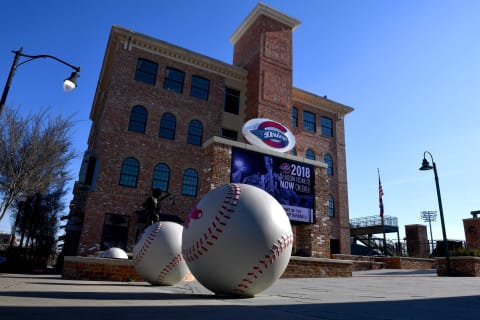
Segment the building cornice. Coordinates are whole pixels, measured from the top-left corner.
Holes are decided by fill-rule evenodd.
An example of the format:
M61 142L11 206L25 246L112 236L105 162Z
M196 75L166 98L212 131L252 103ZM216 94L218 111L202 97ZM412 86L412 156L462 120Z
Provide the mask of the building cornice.
M292 32L302 22L285 14L266 5L262 3L258 3L254 9L250 13L243 21L230 38L231 43L234 44L242 37L245 32L259 16L263 15L273 19L292 28Z
M206 56L154 38L145 35L140 33L117 26L112 26L112 34L116 37L119 42L123 43L125 48L130 50L133 47L143 50L186 64L214 73L221 75L225 77L235 79L241 81L246 81L247 74L248 72L244 69L237 66L231 65L215 59Z
M353 108L339 103L324 97L319 96L303 90L297 88L293 88L292 95L293 101L297 101L308 105L317 108L323 109L336 114L343 118L343 116L353 111Z

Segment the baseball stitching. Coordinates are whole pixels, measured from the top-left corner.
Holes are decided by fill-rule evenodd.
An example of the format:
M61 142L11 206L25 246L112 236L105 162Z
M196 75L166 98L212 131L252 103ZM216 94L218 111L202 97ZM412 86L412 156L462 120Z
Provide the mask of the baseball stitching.
M264 270L268 269L269 265L272 265L285 249L293 244L293 234L289 233L280 237L272 246L268 253L264 255L264 257L258 260L256 264L254 264L252 268L245 276L233 291L242 294L260 277Z
M141 261L147 252L159 231L160 231L162 224L158 223L152 230L147 237L141 247L138 253L135 257L134 261L134 265L137 266Z
M182 250L183 257L186 261L191 262L199 259L203 254L208 252L208 248L214 245L214 244L218 239L231 218L231 214L235 212L235 208L237 205L240 198L241 189L238 184L230 184L222 204L213 218L211 224L199 239L194 242L190 248Z
M171 271L182 262L183 258L181 254L179 253L167 264L159 274L159 275L157 279L158 282L162 282Z

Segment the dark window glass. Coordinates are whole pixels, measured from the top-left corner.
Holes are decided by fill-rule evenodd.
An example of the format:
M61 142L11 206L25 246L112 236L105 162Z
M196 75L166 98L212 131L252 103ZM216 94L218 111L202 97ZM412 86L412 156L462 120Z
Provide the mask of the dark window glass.
M233 89L229 88L225 88L224 99L224 111L230 113L238 115L239 114L240 100L240 91Z
M207 79L197 76L192 76L191 90L190 93L191 96L199 98L199 99L208 100L209 94L209 85L210 81Z
M298 109L295 107L293 107L292 112L292 123L293 127L298 127Z
M328 165L327 172L328 175L331 176L333 175L333 162L331 156L328 154L327 153L324 157L324 162Z
M148 115L147 110L142 106L137 105L132 108L130 116L128 130L136 132L145 133L146 126Z
M308 149L306 151L306 158L311 160L315 160L315 153L312 151L314 150Z
M175 136L176 124L176 119L174 115L170 113L166 113L162 115L160 123L160 129L159 136L165 138L173 140Z
M184 72L177 69L171 68L166 68L165 77L163 87L165 89L181 93L183 92L183 89L185 74Z
M232 140L234 140L236 141L238 137L238 135L237 131L224 128L222 128L222 137Z
M201 122L197 120L192 120L189 125L188 129L188 133L187 142L189 144L195 145L199 145L200 146L202 144L203 126Z
M333 122L331 118L321 116L321 130L322 136L331 137L333 137Z
M122 164L120 175L120 179L119 184L123 186L136 187L137 185L138 176L139 172L139 163L135 158L129 157L124 160Z
M135 75L135 80L143 82L149 84L155 85L156 81L158 67L157 63L151 62L151 61L139 58L137 62L137 65Z
M297 152L295 147L291 150L291 154L295 156L297 156Z
M185 195L190 196L194 196L194 198L197 194L198 175L196 171L193 169L186 169L184 172L182 182L182 194Z
M158 189L162 191L163 192L168 192L168 188L170 175L170 171L169 167L165 164L163 163L159 163L154 167L152 183L152 190L154 189Z
M330 195L329 194L328 203L328 209L329 217L335 217L335 211L334 200L332 196Z
M107 213L105 216L103 228L101 244L100 249L103 251L113 247L117 247L126 250L130 217L126 215L110 214Z
M316 132L315 115L314 113L306 111L303 112L303 117L304 129L307 131L312 132Z

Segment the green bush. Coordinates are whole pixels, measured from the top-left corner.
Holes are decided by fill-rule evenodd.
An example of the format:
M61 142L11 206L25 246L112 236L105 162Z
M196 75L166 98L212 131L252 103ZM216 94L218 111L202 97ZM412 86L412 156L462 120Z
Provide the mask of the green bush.
M475 248L457 248L455 249L450 251L450 255L453 256L469 256L480 257L480 250Z

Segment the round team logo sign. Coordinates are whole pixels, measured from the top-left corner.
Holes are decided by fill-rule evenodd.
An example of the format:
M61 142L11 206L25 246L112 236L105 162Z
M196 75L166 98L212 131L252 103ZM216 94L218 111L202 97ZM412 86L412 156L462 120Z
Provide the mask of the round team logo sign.
M289 152L295 145L295 137L288 128L279 123L269 119L261 118L256 118L248 121L243 125L242 132L247 141L256 146L280 152Z

